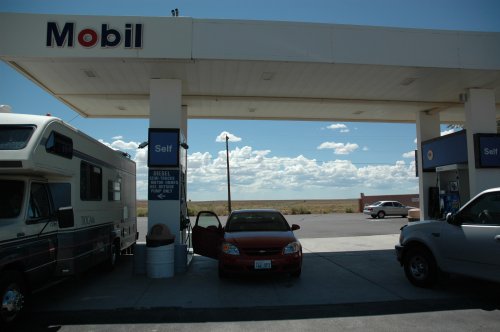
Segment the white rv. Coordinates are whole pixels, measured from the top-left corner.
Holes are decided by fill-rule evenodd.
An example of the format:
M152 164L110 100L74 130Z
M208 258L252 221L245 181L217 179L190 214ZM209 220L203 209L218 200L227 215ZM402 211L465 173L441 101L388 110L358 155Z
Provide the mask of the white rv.
M74 275L98 264L102 264L110 268L114 266L121 252L133 246L137 238L136 209L136 165L126 154L113 150L54 117L16 114L0 114L0 321L7 322L12 321L22 312L26 295L54 278Z

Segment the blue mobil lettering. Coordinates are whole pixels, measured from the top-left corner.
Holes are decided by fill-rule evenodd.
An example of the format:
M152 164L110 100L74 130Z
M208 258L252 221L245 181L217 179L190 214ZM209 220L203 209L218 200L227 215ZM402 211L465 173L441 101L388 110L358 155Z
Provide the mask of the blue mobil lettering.
M143 24L136 24L126 23L123 32L113 28L110 28L108 24L102 24L100 30L88 28L83 29L77 32L75 27L75 23L65 23L61 30L57 22L47 22L46 47L74 47L75 43L75 36L79 45L86 48L90 48L99 44L101 48L111 48L116 47L121 44L123 39L125 48L142 48L142 44Z

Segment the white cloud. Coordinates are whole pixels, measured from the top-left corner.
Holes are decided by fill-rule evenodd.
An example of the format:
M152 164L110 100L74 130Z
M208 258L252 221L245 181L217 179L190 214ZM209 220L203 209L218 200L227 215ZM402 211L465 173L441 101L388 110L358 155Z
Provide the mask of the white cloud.
M241 138L234 135L226 131L222 131L216 138L216 142L226 142L226 136L228 137L230 142L238 142L242 140Z
M453 128L440 132L441 136L443 136L457 132L462 130L462 128Z
M410 152L403 153L402 157L405 158L414 159L415 157L415 151L408 151Z
M269 150L257 151L247 146L230 151L231 186L233 198L242 199L265 199L271 197L275 199L289 199L295 197L311 197L311 195L326 197L338 197L339 193L354 192L350 197L356 197L360 192L383 193L404 193L417 191L418 185L415 175L415 168L414 161L408 164L403 161L399 161L393 165L383 165L358 167L348 160L336 160L325 162L319 162L313 159L309 159L301 155L294 157L280 157L272 156ZM192 200L203 200L224 199L227 192L226 181L226 160L225 151L221 151L215 156L205 152L196 152L188 156L188 191Z
M117 136L111 138L114 140L122 140L123 138L123 136L119 135L121 136Z
M139 143L131 141L132 142L126 142L120 139L116 140L111 143L105 142L104 140L100 139L98 141L107 146L115 150L134 150L138 148Z
M12 107L9 105L0 105L0 113L8 113L12 112Z
M418 182L415 176L415 162L406 163L400 160L393 165L364 165L360 168L349 160L335 160L322 162L300 155L293 157L283 157L273 156L270 150L254 150L251 146L235 147L230 153L231 191L234 199L259 199L342 198L355 198L362 192L374 194L399 193L410 193L418 191ZM222 150L215 155L208 152L194 152L188 155L188 198L192 200L224 200L227 194L226 152ZM137 198L147 199L148 186L147 163L148 148L131 151L136 164L137 180ZM347 149L351 144L340 144L336 149ZM119 145L116 141L107 146Z
M366 146L365 145L362 149L362 151L369 151L369 148Z
M329 142L325 142L316 148L320 150L323 149L333 149L335 154L340 155L344 155L352 153L354 151L359 148L359 145L354 143L343 143Z
M334 123L336 124L332 124L326 127L328 128L326 129L330 129L335 130L340 129L340 132L343 133L348 133L350 131L346 125L341 123Z

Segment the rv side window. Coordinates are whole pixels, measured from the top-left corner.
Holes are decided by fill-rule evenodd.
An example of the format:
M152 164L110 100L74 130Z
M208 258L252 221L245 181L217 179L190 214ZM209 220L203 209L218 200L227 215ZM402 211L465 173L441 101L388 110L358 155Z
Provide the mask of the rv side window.
M81 164L80 192L80 200L89 201L98 201L102 200L102 170L101 168L86 162L82 161Z
M45 185L41 183L32 183L31 188L30 195L30 199L28 211L28 218L31 220L37 220L50 218L50 214L51 210L49 197Z
M0 180L0 219L14 218L19 216L20 212L21 212L25 185L23 181L9 180Z
M30 126L22 125L0 125L0 150L20 150L26 147L33 132L36 127L31 125Z
M114 181L110 180L108 182L108 200L111 201L120 201L121 199L121 183L118 179L118 181Z
M56 132L52 132L49 137L47 141L45 146L47 152L66 158L71 159L73 155L73 144L72 139L64 135L60 134Z

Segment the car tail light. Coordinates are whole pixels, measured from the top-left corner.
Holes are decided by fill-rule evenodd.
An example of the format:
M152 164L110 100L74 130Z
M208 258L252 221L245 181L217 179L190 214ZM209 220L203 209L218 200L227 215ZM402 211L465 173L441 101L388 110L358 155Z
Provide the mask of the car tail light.
M229 255L240 255L240 253L237 247L231 243L225 242L222 244L222 252Z

